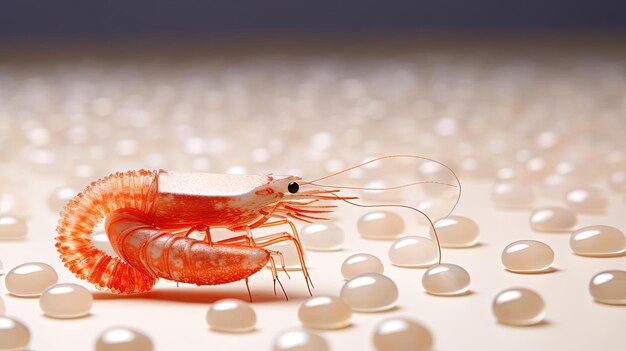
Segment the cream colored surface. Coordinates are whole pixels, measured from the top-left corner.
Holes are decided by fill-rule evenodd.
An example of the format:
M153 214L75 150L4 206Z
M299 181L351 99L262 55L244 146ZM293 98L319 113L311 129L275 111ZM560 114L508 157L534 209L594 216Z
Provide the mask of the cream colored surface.
M284 58L278 54L228 56L229 49L210 51L178 61L155 55L107 60L66 58L61 64L49 63L46 54L0 65L3 76L0 112L2 135L7 137L0 172L0 212L28 216L28 236L22 240L0 241L0 256L6 271L24 262L41 261L54 266L61 283L79 283L93 292L94 304L88 317L60 321L43 315L37 298L21 298L9 295L0 277L0 289L7 313L25 323L31 332L30 351L92 351L99 335L108 327L125 326L142 331L154 341L155 350L271 350L277 333L299 325L298 308L309 296L303 276L297 271L278 274L290 300L274 295L271 275L267 269L249 278L258 322L254 333L235 335L210 331L205 318L210 304L224 298L248 299L244 281L216 287L199 287L162 281L148 294L128 297L107 294L76 278L61 263L53 242L58 215L50 210L47 201L56 188L113 172L139 168L236 173L327 174L376 154L407 153L431 156L456 166L463 185L463 196L454 214L470 218L480 226L480 241L471 248L442 250L443 262L461 265L471 276L470 294L446 298L425 293L421 281L425 269L392 266L387 254L393 240L364 240L357 229L358 219L370 210L341 203L334 216L345 232L344 249L334 252L306 252L316 296L338 296L345 281L339 268L348 256L364 252L378 256L384 264L384 272L398 287L397 307L380 313L353 313L350 328L318 332L333 350L373 350L372 334L378 322L401 315L415 320L432 332L435 351L512 350L622 351L626 311L624 307L595 302L588 289L593 276L606 270L626 270L626 257L587 257L574 254L569 245L569 233L539 233L529 227L530 201L536 206L564 205L563 198L572 185L592 185L607 190L608 176L625 165L624 130L626 71L624 55L597 41L573 50L556 41L544 47L518 51L519 45L477 48L478 41L467 41L447 48L439 43L411 50L412 41L395 48L367 46L354 54L352 44L319 53L311 51ZM546 305L544 323L522 328L498 324L490 306L497 293L512 287L528 287L541 295ZM514 274L503 269L501 251L514 240L540 240L555 250L554 270L544 274ZM578 213L578 227L608 224L623 231L626 227L625 195L606 191L608 206L601 213ZM421 193L405 197L406 203L429 209L434 219L445 215L451 202L429 187ZM407 210L387 209L404 217L404 235L429 235L425 219ZM410 182L416 179L413 165L403 165L390 171L372 170L375 179ZM497 168L515 168L515 174L496 195L500 208L491 199ZM532 187L516 183L518 178L542 179L542 162L549 176ZM447 182L440 169L427 167L419 172ZM360 185L357 176L343 185ZM88 166L78 174L71 166Z
M626 257L595 258L576 256L569 248L569 234L531 232L528 222L529 211L497 211L489 200L489 184L465 182L464 194L456 213L474 219L481 227L481 239L478 246L467 249L443 249L443 261L460 265L472 276L471 294L458 297L438 297L427 294L421 285L421 278L425 270L396 267L387 259L387 251L393 241L363 240L358 233L355 223L364 210L344 205L337 211L341 218L337 221L346 231L345 249L337 252L307 252L316 295L338 295L344 281L340 269L343 260L354 253L365 252L373 253L383 261L386 275L393 279L399 289L398 308L380 313L353 313L353 326L336 331L320 332L335 351L347 346L352 349L372 350L371 334L379 321L392 316L408 316L427 326L433 333L436 350L485 350L485 338L489 339L489 349L529 350L551 350L562 347L572 350L604 349L617 351L621 348L619 335L626 320L626 312L623 307L596 303L588 290L589 281L595 274L608 269L626 269ZM184 346L189 350L202 350L207 343L220 350L255 348L259 350L270 350L274 336L281 330L300 325L297 314L299 306L308 296L304 279L298 272L291 272L291 280L279 271L279 277L291 299L287 301L279 294L274 298L270 271L263 271L251 277L250 282L258 319L256 332L244 336L210 332L204 319L210 303L225 297L247 299L245 284L241 282L215 287L177 286L170 282L161 281L153 291L143 296L123 297L99 292L90 285L77 279L62 265L54 248L54 227L57 217L42 203L33 202L32 209L38 216L30 219L28 239L21 241L4 241L0 243L0 256L7 270L21 263L38 260L51 264L59 274L59 282L71 282L83 285L94 292L95 301L89 317L59 321L43 316L37 299L15 297L8 294L5 287L1 287L8 315L17 317L29 327L32 336L31 349L49 351L84 350L93 347L97 336L106 328L118 325L134 326L146 332L154 341L156 350L171 350ZM497 324L491 310L491 301L499 291L516 286L529 287L542 295L546 304L546 323L530 328L514 328ZM535 238L550 245L555 252L555 272L537 275L520 275L505 271L500 261L501 250L513 240ZM621 197L612 197L608 212L605 216L579 215L579 226L601 223L621 228L626 228L625 205ZM408 234L428 235L428 226L418 226L412 214L405 214ZM43 179L33 185L32 193L46 193L51 182ZM58 338L59 333L67 334L68 338Z

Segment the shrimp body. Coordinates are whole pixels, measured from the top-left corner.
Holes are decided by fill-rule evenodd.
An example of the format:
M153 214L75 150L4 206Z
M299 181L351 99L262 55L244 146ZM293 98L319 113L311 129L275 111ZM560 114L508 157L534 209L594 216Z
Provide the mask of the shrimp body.
M310 281L296 229L290 219L295 219L307 222L325 219L318 214L331 211L332 206L312 205L321 200L340 200L359 207L397 207L410 209L426 217L436 238L440 261L441 253L436 228L425 213L411 206L387 204L379 205L363 205L347 201L357 198L337 196L338 189L366 189L357 187L324 185L317 182L384 159L401 158L435 162L447 168L455 177L459 193L451 212L459 201L461 190L460 181L451 169L438 161L414 155L391 155L377 158L303 184L312 188L301 192L295 176L257 175L232 175L139 170L112 174L91 184L65 206L57 228L56 246L63 263L78 277L92 283L98 288L118 294L133 294L149 291L160 278L201 285L221 284L246 279L270 262L275 283L277 278L272 252L264 247L283 241L292 241L298 252L301 266L308 285ZM94 229L104 218L107 235L118 257L112 257L95 247L91 238ZM211 228L224 228L247 234L213 242ZM287 225L287 231L253 238L252 230L256 228L282 226ZM188 236L193 232L204 232L204 239L199 241ZM424 181L379 190L388 190L429 182ZM448 186L456 185L436 182L430 182Z
M306 220L313 217L310 213L329 212L309 208L312 202L332 198L323 195L327 190L314 190L297 194L288 189L291 183L301 178L290 176L248 176L139 170L113 174L91 184L63 209L58 227L57 248L65 265L80 278L90 281L99 288L119 294L131 294L149 291L160 278L201 285L223 284L247 278L265 266L271 259L271 252L263 248L276 242L292 240L301 253L301 247L294 227L286 218ZM119 257L111 257L95 247L90 239L94 228L102 219L106 219L105 229L113 248ZM254 228L288 223L294 231L292 235L284 232L256 239L249 233ZM210 228L227 228L234 231L245 230L250 234L213 243L210 235ZM187 235L195 230L205 231L205 240L192 239ZM266 222L271 218L283 218L273 223ZM306 268L302 266L307 278Z
M145 223L150 223L150 219L140 212L121 209L108 216L106 226L109 237L120 257L133 267L138 267L157 277L175 281L200 285L211 285L222 284L240 280L253 274L265 266L269 259L270 253L263 248L210 243L174 234L165 229L158 229Z

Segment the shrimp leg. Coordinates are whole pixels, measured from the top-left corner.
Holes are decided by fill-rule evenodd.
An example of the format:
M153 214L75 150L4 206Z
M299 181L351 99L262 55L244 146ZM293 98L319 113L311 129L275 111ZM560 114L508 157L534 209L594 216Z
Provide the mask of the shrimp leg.
M210 232L210 227L206 225L195 225L187 230L187 231L184 235L185 237L189 237L193 232L203 232L205 236L204 241L209 244L212 245L213 243Z
M287 219L284 219L271 222L266 222L259 225L258 224L258 228L263 228L277 226L287 224L291 228L294 243L298 252L299 258L303 272L307 281L307 287L309 282L314 289L314 286L304 261L303 250L301 245L301 241L297 230L293 222Z
M263 248L276 243L289 240L293 242L297 250L299 259L307 285L310 294L312 294L310 287L314 287L304 261L303 249L299 241L291 233L285 232L279 232L281 233L271 234L259 237L255 239L255 247ZM216 244L236 245L239 244L247 243L248 235L241 235L216 242ZM272 222L270 226L283 224L273 224L281 221Z

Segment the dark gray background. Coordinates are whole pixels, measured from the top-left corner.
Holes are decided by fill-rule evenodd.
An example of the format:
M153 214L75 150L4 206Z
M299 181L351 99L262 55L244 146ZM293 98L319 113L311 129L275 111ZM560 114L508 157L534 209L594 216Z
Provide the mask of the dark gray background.
M321 1L289 1L187 0L83 1L27 0L0 1L0 39L18 40L23 39L77 38L82 39L94 38L179 37L201 38L226 34L250 35L285 34L383 33L388 32L452 31L476 30L481 31L618 31L626 31L626 1L578 1L464 0L398 1L351 0Z

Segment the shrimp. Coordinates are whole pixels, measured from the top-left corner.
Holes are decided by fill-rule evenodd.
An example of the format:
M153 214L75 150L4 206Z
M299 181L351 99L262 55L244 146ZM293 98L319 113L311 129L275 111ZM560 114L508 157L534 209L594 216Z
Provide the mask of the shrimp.
M359 198L338 195L339 189L315 183L331 176L319 178L314 181L302 182L300 177L287 175L237 175L140 170L113 174L92 183L64 207L57 229L56 247L65 266L79 278L90 282L99 289L118 294L137 294L151 290L159 278L200 285L214 285L245 280L249 295L248 277L270 264L275 292L278 279L274 256L281 254L265 248L278 242L291 241L296 247L305 280L310 293L311 279L303 258L303 249L293 219L308 222L329 219L322 216L331 212L337 206L317 204L320 200L342 201L361 206L350 201ZM118 257L112 257L95 247L91 239L95 226L104 219L107 236ZM246 234L213 242L211 228L223 228ZM252 229L258 228L286 226L275 234L253 237ZM204 234L202 241L188 236L195 231ZM334 174L339 174L374 161L373 160ZM431 160L416 156L397 155L381 157L414 157ZM409 206L397 205L413 209L427 216L422 212Z

